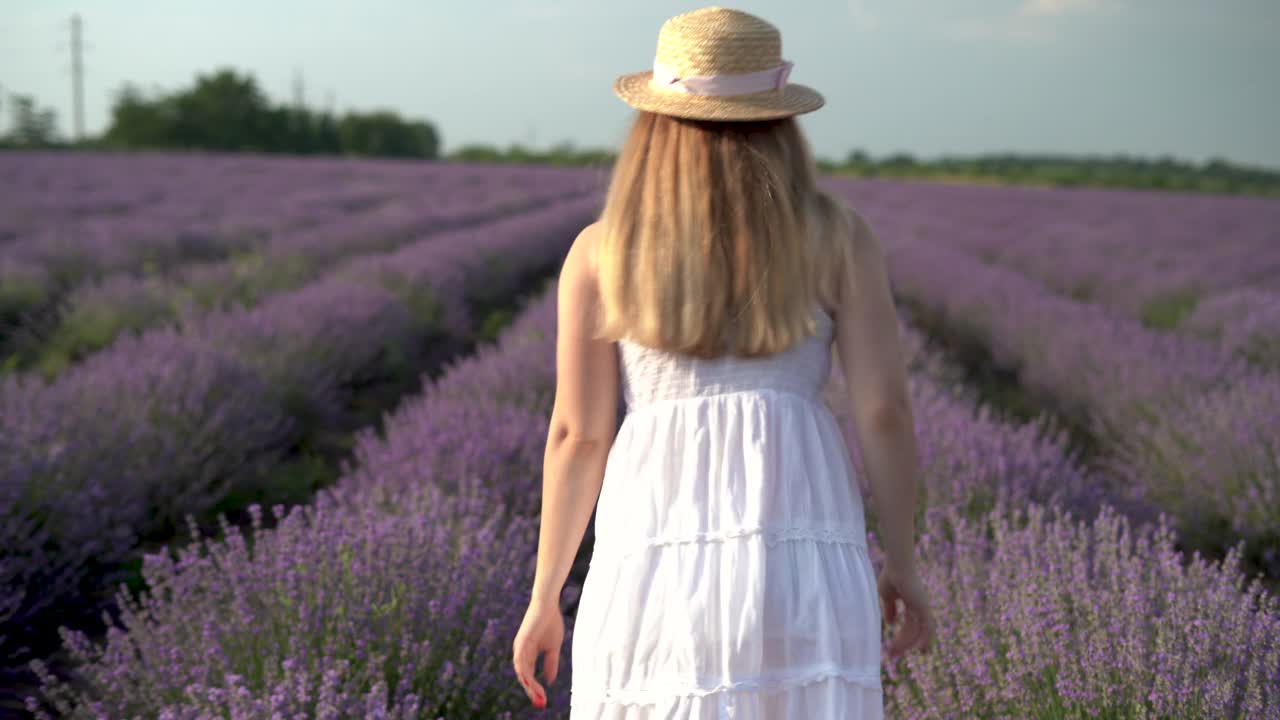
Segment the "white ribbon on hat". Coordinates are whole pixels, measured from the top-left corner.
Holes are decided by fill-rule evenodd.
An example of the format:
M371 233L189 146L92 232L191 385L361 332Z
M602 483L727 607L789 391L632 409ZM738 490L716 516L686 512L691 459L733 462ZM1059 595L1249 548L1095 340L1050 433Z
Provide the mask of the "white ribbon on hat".
M661 90L705 96L727 96L783 89L786 85L794 63L784 60L779 66L752 73L731 75L681 76L676 69L655 61L651 86Z

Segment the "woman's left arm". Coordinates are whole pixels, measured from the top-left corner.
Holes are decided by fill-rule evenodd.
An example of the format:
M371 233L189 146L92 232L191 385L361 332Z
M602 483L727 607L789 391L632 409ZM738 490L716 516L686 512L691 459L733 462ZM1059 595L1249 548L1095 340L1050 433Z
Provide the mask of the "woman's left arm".
M531 603L558 609L559 597L601 490L606 462L617 427L618 375L616 343L592 337L599 306L590 246L599 226L594 223L583 230L574 241L561 270L558 287L555 397L544 457L540 536Z
M519 681L536 708L546 707L545 688L533 674L538 655L544 655L544 678L547 684L555 682L565 630L558 600L602 487L604 471L616 429L618 376L616 344L592 337L598 306L590 246L597 227L594 223L578 234L566 258L559 277L557 304L556 389L544 459L541 521L535 577L529 606L513 644L513 665Z

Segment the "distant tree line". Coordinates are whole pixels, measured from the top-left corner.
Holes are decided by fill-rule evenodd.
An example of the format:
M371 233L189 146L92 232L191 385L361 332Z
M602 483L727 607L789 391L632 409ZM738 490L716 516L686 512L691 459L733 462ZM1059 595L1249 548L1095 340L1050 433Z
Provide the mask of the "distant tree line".
M1212 159L1200 165L1164 157L1151 160L1124 155L1080 157L1045 155L990 154L966 158L946 157L936 160L920 160L908 153L895 153L877 159L862 151L854 150L840 163L821 158L817 163L821 172L836 175L976 181L1059 186L1082 186L1262 194L1280 194L1280 172L1234 164L1221 159ZM544 151L534 151L515 143L504 149L484 144L467 145L448 154L446 159L463 162L607 166L615 160L615 153L601 149L576 149L568 142Z
M0 147L46 148L58 145L60 141L57 130L56 115L52 109L38 107L34 98L28 95L13 94L8 97L8 104L12 120L12 125L8 133L0 138Z
M59 138L54 111L40 108L30 96L12 95L8 104L13 119L9 133L0 139L0 148L99 147L118 149L188 149L309 154L346 154L434 159L440 156L440 138L432 123L401 119L395 112L349 113L339 116L286 106L272 106L251 77L224 70L198 77L193 87L173 93L148 96L133 86L123 87L112 106L111 125L103 136L73 145ZM1071 186L1115 187L1280 195L1280 172L1213 159L1199 165L1166 157L1149 159L1127 156L1076 156L1007 153L923 160L902 152L877 158L855 149L840 162L819 159L819 170L829 174ZM505 147L471 143L448 154L447 159L460 162L508 163L606 167L616 159L612 150L577 148L567 141L544 151L513 144Z
M1153 190L1256 193L1260 195L1277 195L1280 191L1280 173L1267 169L1247 167L1215 158L1199 165L1169 158L1151 160L1124 155L1107 156L1023 155L1002 154L921 161L903 151L877 159L860 150L854 150L840 164L826 159L817 160L819 172L842 176L939 179L1061 186L1146 188ZM467 145L448 153L447 159L464 163L498 163L607 166L614 161L613 151L577 149L567 142L547 150L531 150L517 144L501 149L492 145Z
M1280 194L1280 173L1273 170L1236 164L1217 158L1198 164L1182 161L1166 156L1149 159L1120 154L1109 156L1094 155L1072 156L1045 154L988 154L970 157L946 157L936 160L922 161L906 153L896 153L876 160L863 151L849 152L843 163L819 162L821 169L827 173L866 176L968 180L990 180L1015 184L1033 184L1057 186L1121 187L1166 190L1268 194Z
M130 150L194 150L304 154L340 154L437 159L441 142L435 127L428 122L404 120L392 111L351 112L338 116L297 107L272 105L250 75L241 76L229 69L198 77L192 87L175 92L148 95L132 85L126 85L112 102L110 126L101 137L76 145L82 147ZM29 98L18 97L13 101L14 129L4 140L8 147L51 147L60 145L51 111L37 111Z
M198 77L192 89L150 97L127 85L118 95L112 109L112 122L102 139L106 146L127 149L186 149L307 154L345 154L435 159L438 155L440 140L436 129L428 122L403 120L395 112L349 113L339 116L288 106L272 106L251 76L241 76L229 69Z
M544 151L530 150L518 144L511 144L505 149L483 144L472 144L461 147L447 155L448 160L460 162L538 164L561 166L606 166L612 164L616 156L614 152L602 149L576 149L572 143L566 142Z

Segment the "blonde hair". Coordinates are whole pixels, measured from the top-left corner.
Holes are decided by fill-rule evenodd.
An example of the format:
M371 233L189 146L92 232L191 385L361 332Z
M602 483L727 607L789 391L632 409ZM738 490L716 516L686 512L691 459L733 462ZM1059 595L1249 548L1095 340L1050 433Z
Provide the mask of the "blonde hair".
M641 111L617 159L600 220L602 232L594 251L602 310L598 337L616 340L624 337L644 345L709 358L728 353L746 358L780 352L817 331L812 313L815 300L834 308L838 289L837 269L849 262L849 214L838 200L817 186L817 172L810 149L793 118L743 122L689 120Z

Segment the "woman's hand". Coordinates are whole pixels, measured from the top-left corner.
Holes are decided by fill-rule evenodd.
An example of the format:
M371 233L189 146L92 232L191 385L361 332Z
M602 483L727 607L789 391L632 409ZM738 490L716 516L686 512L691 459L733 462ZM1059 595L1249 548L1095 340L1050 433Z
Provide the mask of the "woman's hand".
M564 621L558 606L534 602L530 604L513 644L513 664L520 683L536 708L541 709L546 707L546 691L533 675L538 655L545 652L543 667L545 680L548 685L555 681L558 671L558 664L564 636Z
M906 614L903 624L886 648L890 657L896 658L913 649L919 649L923 654L928 652L936 630L936 624L924 584L915 571L899 573L886 568L878 578L878 587L886 623L892 625L899 615L896 601L901 600Z

